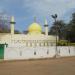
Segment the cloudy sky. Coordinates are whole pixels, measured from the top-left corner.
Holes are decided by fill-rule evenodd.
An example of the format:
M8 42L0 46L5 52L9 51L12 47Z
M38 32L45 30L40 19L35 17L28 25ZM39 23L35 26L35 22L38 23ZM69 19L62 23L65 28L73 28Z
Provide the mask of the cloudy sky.
M16 23L15 28L21 31L26 30L27 30L28 26L32 23L34 22L34 16L38 17L37 18L37 22L43 26L44 24L44 19L47 18L49 25L50 27L53 21L53 18L52 20L51 15L57 13L58 15L58 19L61 19L67 21L65 22L69 21L70 17L71 19L71 15L74 11L75 13L75 0L0 0L0 13L3 12L10 16L14 16L15 18Z

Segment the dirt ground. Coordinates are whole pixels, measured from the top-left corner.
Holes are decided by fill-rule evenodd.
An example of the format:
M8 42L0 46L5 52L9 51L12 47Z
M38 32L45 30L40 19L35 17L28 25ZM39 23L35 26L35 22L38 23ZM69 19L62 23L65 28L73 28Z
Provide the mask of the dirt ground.
M20 61L12 61L6 62L0 61L0 75L75 75L75 57L69 57L71 58L67 57L69 58L64 58L50 59L38 60L34 60L24 61L26 60Z

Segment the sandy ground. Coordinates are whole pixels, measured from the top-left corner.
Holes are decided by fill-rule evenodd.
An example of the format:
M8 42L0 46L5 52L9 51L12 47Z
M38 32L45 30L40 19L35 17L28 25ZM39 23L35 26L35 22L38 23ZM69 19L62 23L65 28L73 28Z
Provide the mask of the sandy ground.
M0 75L75 75L75 57L71 57L69 58L65 58L51 59L37 60L22 61L14 61L4 62L0 62Z

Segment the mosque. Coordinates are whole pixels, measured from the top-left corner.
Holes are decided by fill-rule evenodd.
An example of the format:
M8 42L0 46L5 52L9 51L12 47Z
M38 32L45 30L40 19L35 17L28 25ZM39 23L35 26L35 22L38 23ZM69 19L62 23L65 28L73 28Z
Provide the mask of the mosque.
M75 56L75 47L70 47L66 46L68 47L59 46L57 49L56 51L56 36L50 35L48 35L48 24L46 19L44 23L44 28L45 32L44 30L45 33L42 33L42 29L41 25L39 25L35 20L28 28L28 33L26 34L16 34L14 33L15 27L15 21L13 15L10 20L11 32L12 33L0 33L0 59L5 60L19 60L34 59L38 59L42 58L40 59L47 58L52 58L56 56L57 55L61 57L71 56ZM58 36L57 39L58 41Z
M6 34L8 33L0 33L0 44L8 43L6 44L11 45L23 45L27 47L28 45L28 47L32 46L30 47L37 46L50 46L55 45L55 36L49 35L48 34L48 27L47 20L45 20L45 25L44 26L45 30L45 34L42 34L42 28L40 24L39 26L39 24L35 22L30 25L28 29L28 33L26 34L14 34L15 22L14 17L11 17L11 23L10 21L11 29L11 33Z

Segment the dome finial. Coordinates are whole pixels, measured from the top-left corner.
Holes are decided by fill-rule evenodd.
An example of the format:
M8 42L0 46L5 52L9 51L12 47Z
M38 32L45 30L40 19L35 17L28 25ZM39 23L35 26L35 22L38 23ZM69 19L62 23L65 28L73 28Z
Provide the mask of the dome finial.
M34 16L34 22L36 22L36 16Z

